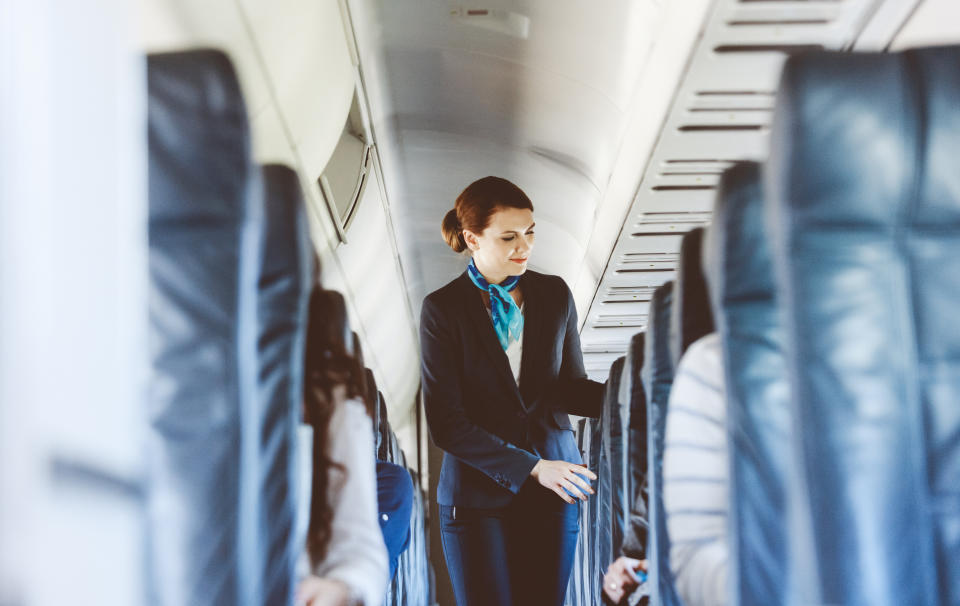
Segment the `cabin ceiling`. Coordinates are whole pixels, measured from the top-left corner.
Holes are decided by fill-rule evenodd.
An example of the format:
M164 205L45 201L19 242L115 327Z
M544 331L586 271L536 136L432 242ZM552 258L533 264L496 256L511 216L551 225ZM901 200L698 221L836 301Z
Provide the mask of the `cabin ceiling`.
M638 111L637 89L661 23L663 10L659 1L618 0L605 3L603 11L581 0L538 0L522 2L488 2L467 7L454 3L418 0L375 0L369 7L378 54L374 60L364 55L365 77L370 82L370 62L381 76L383 94L370 102L377 138L385 164L393 219L411 300L417 310L424 295L461 273L467 258L453 254L440 237L440 222L466 184L486 175L498 175L516 182L534 201L539 236L531 265L536 270L562 275L572 285L580 272L624 137L626 122ZM465 17L468 8L491 11L489 16ZM355 28L359 20L353 7Z
M452 253L440 237L439 223L461 189L475 179L492 173L513 180L529 194L536 208L538 239L531 265L535 269L563 276L574 288L584 323L581 336L589 375L603 381L612 361L625 352L631 335L646 328L647 302L654 287L673 277L680 237L691 228L708 223L718 174L737 159L764 159L780 69L787 52L811 48L869 50L957 39L944 23L957 23L956 0L720 0L685 3L683 15L673 13L677 3L623 0L597 4L571 0L485 3L468 7L500 12L504 18L472 23L458 3L417 0L357 0L366 24L364 61L378 141L386 168L393 219L411 302L417 310L423 296L461 272L467 260ZM518 34L528 18L528 37Z

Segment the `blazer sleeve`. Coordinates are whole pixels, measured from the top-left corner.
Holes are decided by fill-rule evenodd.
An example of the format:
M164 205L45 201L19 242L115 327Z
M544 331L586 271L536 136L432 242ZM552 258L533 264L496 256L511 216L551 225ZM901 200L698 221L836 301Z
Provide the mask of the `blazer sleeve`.
M598 418L602 415L604 392L604 384L588 379L584 367L579 336L577 312L571 291L563 281L567 302L566 324L563 338L562 359L557 383L555 387L557 396L556 400L563 406L563 411L580 416Z
M438 447L482 472L498 483L516 494L538 461L538 457L509 443L475 424L466 415L462 402L462 383L456 361L461 357L455 349L459 346L440 307L428 297L423 302L420 330L422 357L422 390L429 431L434 442Z

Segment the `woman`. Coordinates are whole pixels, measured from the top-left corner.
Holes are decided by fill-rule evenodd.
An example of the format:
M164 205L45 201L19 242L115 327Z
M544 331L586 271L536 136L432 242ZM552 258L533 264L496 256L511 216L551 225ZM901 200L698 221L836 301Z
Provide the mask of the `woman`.
M377 492L371 412L366 395L364 368L346 348L342 326L346 321L342 298L336 293L315 289L311 296L306 343L304 387L305 419L312 429L312 463L309 484L309 520L305 552L300 568L303 579L298 585L296 604L308 606L380 606L386 590L388 563L383 537L377 517Z
M526 270L534 242L533 205L519 187L502 178L486 177L467 186L443 221L443 237L455 252L470 251L472 258L466 272L424 299L421 318L422 382L427 419L434 443L445 452L437 493L445 558L459 606L486 605L558 606L562 605L578 534L576 500L593 493L588 481L597 477L583 466L567 413L600 416L604 387L585 378L580 347L576 311L569 289L561 278Z

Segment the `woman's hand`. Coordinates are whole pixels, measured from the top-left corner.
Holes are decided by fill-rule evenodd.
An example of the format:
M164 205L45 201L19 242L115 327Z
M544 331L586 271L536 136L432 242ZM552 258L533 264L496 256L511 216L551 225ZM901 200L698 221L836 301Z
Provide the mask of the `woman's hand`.
M351 593L349 587L341 581L310 575L301 582L296 592L295 602L296 606L351 606Z
M647 571L647 561L624 557L620 557L609 566L603 581L604 592L613 603L619 603L623 597L633 592L642 581L637 575L637 571Z
M554 461L540 459L534 467L530 475L546 488L550 489L569 504L575 503L574 497L586 501L587 495L583 493L596 494L587 481L583 479L585 477L595 481L598 477L584 466L562 461Z

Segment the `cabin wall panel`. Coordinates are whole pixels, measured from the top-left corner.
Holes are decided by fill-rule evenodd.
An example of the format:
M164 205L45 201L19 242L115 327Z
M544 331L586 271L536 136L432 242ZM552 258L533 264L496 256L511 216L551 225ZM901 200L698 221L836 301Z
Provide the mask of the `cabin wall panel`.
M360 326L366 364L374 370L375 377L388 405L388 418L401 444L411 461L415 460L415 414L416 394L419 384L419 348L408 310L404 285L396 268L397 261L390 243L389 224L375 174L368 184L356 210L357 214L347 232L347 242L337 247L324 264L323 278L326 284L349 294L348 301L352 324Z
M141 45L148 53L199 47L216 47L228 52L238 73L252 126L254 154L258 162L281 162L293 166L298 172L307 202L311 235L322 269L323 286L343 292L352 324L364 348L367 366L371 367L387 400L391 423L412 462L416 451L415 402L419 381L419 352L396 250L383 188L372 175L347 234L348 243L341 243L317 182L329 160L343 129L359 79L345 4L337 0L203 0L141 0Z

